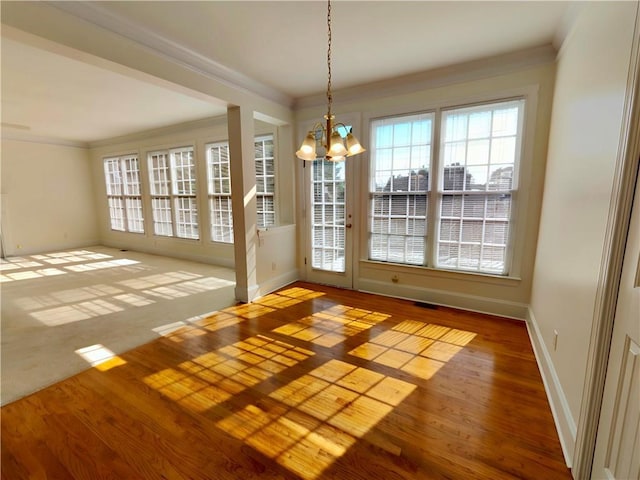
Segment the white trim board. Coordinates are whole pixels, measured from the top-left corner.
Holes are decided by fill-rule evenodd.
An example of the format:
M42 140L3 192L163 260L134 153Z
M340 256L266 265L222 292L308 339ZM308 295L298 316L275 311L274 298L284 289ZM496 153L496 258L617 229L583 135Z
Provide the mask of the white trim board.
M405 285L392 284L385 282L362 278L358 279L359 291L397 298L430 303L436 305L455 308L485 314L520 320L525 320L527 313L527 305L521 303L466 294L442 290L431 289Z
M576 443L577 427L558 377L550 355L546 347L533 312L528 306L526 324L530 339L538 365L555 423L566 464L570 469L573 462L573 455Z
M300 280L298 269L294 269L259 283L256 295L253 301L258 300L258 299L295 282Z
M229 258L224 258L219 256L214 257L206 252L188 253L178 251L174 248L164 246L160 247L155 247L148 240L139 244L132 244L125 241L109 240L102 239L97 245L105 246L110 248L130 250L131 251L173 258L232 269L234 269L235 265L233 257ZM178 237L165 237L166 239L179 241L184 240Z

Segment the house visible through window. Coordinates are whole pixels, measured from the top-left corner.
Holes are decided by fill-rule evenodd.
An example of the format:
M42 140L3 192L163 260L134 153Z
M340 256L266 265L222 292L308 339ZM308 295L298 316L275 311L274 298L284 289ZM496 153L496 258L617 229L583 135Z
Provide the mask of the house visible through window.
M105 178L111 228L115 230L139 233L144 233L139 163L136 155L125 155L127 156L104 158Z
M233 243L233 222L231 200L231 185L228 142L217 142L206 145L207 157L207 173L211 231L211 237L213 241ZM275 225L275 171L273 135L257 137L255 143L257 220L257 226L261 228Z
M379 119L372 122L372 151L371 155L369 256L371 260L504 275L509 274L509 256L512 225L513 198L517 191L517 175L521 141L524 99L484 105L444 110L439 112ZM438 158L432 158L432 142L439 146ZM435 122L439 122L440 138L433 138ZM429 231L434 232L434 239L428 236Z
M148 157L151 197L154 231L155 235L170 236L192 239L199 239L199 231L196 192L196 170L193 150L191 146L150 153Z
M370 259L390 262L421 265L425 263L425 244L427 229L427 214L433 114L423 114L377 120L372 125L373 131L372 172L370 196L371 201L370 240Z

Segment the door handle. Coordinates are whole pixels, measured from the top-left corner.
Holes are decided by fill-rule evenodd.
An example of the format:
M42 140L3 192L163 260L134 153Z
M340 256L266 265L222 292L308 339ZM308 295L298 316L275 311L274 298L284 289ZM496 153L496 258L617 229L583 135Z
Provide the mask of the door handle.
M349 223L345 225L345 227L350 229L351 227L352 229L352 225L353 224Z

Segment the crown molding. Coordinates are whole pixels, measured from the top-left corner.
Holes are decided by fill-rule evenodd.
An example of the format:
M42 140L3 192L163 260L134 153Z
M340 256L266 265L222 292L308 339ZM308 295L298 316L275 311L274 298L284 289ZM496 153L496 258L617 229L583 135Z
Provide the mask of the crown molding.
M126 38L146 48L155 54L195 72L206 76L229 87L262 97L291 109L294 102L292 97L283 93L248 76L234 70L199 53L160 35L155 32L125 18L109 11L95 2L73 1L58 1L49 3L58 9L106 30Z
M575 30L576 21L584 9L587 2L581 1L572 1L568 6L554 35L553 41L553 45L558 52L558 57L560 57L568 40Z
M89 144L85 142L61 139L47 136L38 135L25 131L13 130L11 127L7 132L7 127L3 125L1 136L2 140L20 141L21 142L43 144L69 147L85 149L89 149Z
M402 76L338 90L332 92L334 102L349 103L374 97L380 97L404 94L437 87L505 74L518 70L542 64L555 62L557 52L553 45L549 44L495 56L479 59L426 71ZM326 94L321 94L295 99L294 110L321 106L326 103Z

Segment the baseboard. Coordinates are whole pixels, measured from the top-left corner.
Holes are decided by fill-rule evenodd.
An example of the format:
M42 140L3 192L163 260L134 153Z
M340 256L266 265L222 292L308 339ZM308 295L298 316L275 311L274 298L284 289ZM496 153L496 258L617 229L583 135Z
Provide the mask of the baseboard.
M82 240L76 241L54 242L46 245L46 247L40 245L36 246L28 246L20 249L12 248L7 248L7 245L4 245L5 249L4 253L6 258L27 256L40 254L44 254L80 249L86 249L101 244L97 239L94 240Z
M257 292L257 298L264 296L275 291L300 279L299 273L297 269L294 269L262 282L259 284Z
M219 266L231 269L235 268L234 258L223 258L219 256L213 256L207 252L201 253L186 252L175 249L171 250L150 246L146 244L137 244L133 245L125 242L104 241L99 244L112 248L121 249L126 249L138 252L178 259Z
M527 329L545 388L564 456L567 467L572 468L573 458L576 442L577 427L556 372L550 355L544 342L533 312L529 306L527 312Z
M456 308L464 310L522 320L526 320L527 306L520 303L448 291L422 288L414 286L393 284L375 280L360 278L358 284L358 290L365 292L430 303L431 304Z

